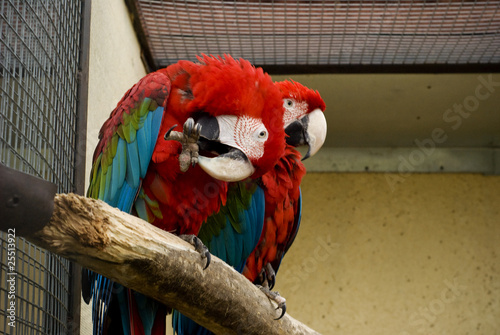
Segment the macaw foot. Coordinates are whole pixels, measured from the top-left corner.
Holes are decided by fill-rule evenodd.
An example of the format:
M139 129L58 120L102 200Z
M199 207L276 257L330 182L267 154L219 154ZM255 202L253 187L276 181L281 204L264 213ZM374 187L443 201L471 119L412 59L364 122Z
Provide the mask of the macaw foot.
M263 286L267 287L271 290L272 290L275 284L276 273L275 272L270 263L267 263L262 269L258 277L260 282Z
M183 132L172 131L177 125L172 126L167 132L164 136L164 140L176 140L182 144L182 151L179 157L180 171L185 172L188 170L190 165L194 166L198 162L199 152L198 140L199 140L201 129L201 125L197 124L192 118L188 118L183 126Z
M276 309L281 309L282 311L281 315L276 319L274 320L278 320L280 319L285 315L286 311L286 299L281 296L278 292L274 292L269 289L269 288L264 286L256 285L268 298L274 301L279 305Z
M194 246L195 250L199 253L201 254L202 259L206 258L207 260L206 264L203 270L205 270L209 265L211 261L211 255L208 249L198 237L194 235L189 235L185 234L187 235L179 235L178 237L189 243Z

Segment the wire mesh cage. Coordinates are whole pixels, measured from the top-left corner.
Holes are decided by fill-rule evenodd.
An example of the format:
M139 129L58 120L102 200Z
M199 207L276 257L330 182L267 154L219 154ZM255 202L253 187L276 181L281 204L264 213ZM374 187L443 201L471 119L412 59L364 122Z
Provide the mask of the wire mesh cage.
M205 0L200 1L184 0L169 1L155 0L128 0L135 9L153 62L156 67L163 67L182 59L194 59L193 55L230 53L234 57L243 57L258 65L311 65L349 66L362 65L381 66L435 64L447 65L468 64L488 64L500 62L500 1L447 0L443 1L402 1L316 0L312 1L294 0L267 1L261 0L227 1Z
M0 159L2 164L55 183L59 192L70 192L75 190L75 161L78 84L78 72L83 2L61 0L47 1L1 0L0 5ZM71 264L68 260L54 255L18 237L13 243L12 236L0 231L0 334L67 334L73 326L68 321L70 314Z

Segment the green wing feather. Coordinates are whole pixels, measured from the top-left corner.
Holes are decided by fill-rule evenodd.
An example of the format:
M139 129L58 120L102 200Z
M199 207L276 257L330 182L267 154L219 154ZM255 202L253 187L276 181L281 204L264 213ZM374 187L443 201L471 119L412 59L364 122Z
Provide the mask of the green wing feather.
M232 183L229 186L226 205L222 206L219 212L209 217L203 224L199 232L198 236L209 249L211 253L225 261L240 271L246 260L257 244L261 233L264 219L265 205L263 191L252 181L242 181L244 182Z

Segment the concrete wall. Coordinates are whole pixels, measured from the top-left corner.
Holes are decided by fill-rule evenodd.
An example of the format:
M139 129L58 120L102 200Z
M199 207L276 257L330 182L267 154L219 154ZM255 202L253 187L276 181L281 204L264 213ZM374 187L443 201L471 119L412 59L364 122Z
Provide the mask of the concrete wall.
M306 175L302 185L304 201L301 227L295 243L286 256L278 273L276 289L287 299L288 313L324 334L394 334L398 335L419 334L497 334L500 330L500 269L499 265L500 243L500 177L468 174L409 174L393 189L387 181L395 175L371 173L314 173Z

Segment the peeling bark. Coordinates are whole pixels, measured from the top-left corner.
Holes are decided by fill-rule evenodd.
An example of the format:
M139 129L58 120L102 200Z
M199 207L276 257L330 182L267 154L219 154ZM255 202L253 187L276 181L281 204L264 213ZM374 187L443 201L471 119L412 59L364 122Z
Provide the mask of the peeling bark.
M24 237L43 248L63 256L130 288L140 292L176 309L217 334L319 334L286 314L281 320L275 320L281 312L275 310L276 306L257 288L244 277L218 258L213 256L210 266L204 271L205 260L187 243L175 236L159 229L138 218L113 208L101 201L72 194L58 194L55 198L54 212L50 222L43 227L33 227L30 234Z

